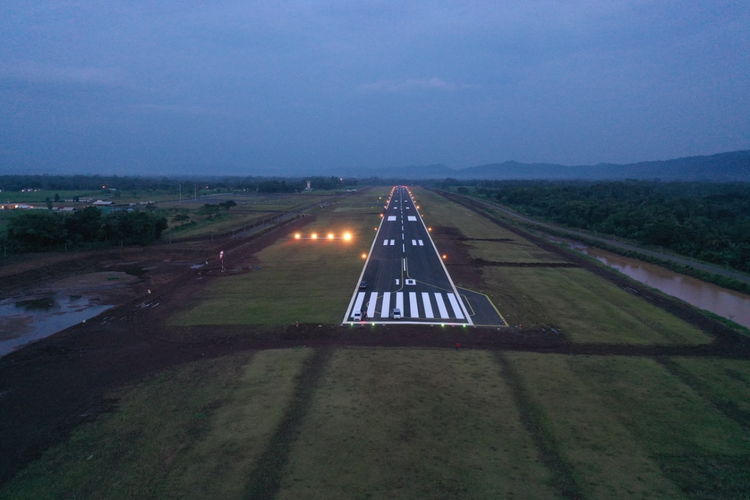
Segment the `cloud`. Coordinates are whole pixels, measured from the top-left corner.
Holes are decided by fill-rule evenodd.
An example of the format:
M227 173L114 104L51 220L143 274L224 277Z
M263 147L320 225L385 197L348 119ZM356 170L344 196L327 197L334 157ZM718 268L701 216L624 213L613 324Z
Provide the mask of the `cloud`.
M117 68L76 67L72 66L57 66L29 61L12 64L0 63L0 79L21 81L29 83L44 84L58 84L92 86L123 87L128 86L125 72Z
M378 82L362 85L358 89L365 93L376 93L380 92L391 93L401 93L426 90L445 91L449 92L461 89L468 88L469 85L449 83L437 77L433 77L429 79L407 79L402 81L392 80L382 80Z

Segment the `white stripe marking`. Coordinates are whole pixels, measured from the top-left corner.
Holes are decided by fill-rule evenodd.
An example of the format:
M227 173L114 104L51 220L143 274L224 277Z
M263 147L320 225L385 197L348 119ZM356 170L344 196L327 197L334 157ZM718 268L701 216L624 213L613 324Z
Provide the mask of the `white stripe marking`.
M422 295L423 305L425 312L425 317L428 318L434 318L434 316L429 296L429 293L423 291Z
M412 240L412 244L413 246L417 246L417 244L416 240Z
M381 310L381 318L386 318L389 316L390 300L390 292L384 292L383 294L383 298Z
M370 295L370 299L368 303L367 314L367 319L372 319L374 316L376 308L377 300L377 292L372 292Z
M409 216L407 217L408 221L417 221L417 218L414 216Z
M405 253L405 246L406 245L402 244L402 252Z
M395 244L395 240L393 239L390 240L390 245L394 246Z
M450 318L449 314L448 313L443 299L441 294L439 293L434 293L436 301L440 314L441 318L445 319Z
M410 306L410 314L412 318L418 318L419 316L417 297L415 292L410 292L409 294Z
M395 307L399 309L402 312L402 316L404 311L403 306L403 293L401 292L397 292L396 295L396 305Z
M447 295L453 309L455 317L459 319L464 319L464 316L458 303L457 300L456 296L452 293L448 293Z
M424 246L423 241L424 240L418 240L419 247L420 246Z
M388 221L396 221L396 216L388 216Z
M384 241L384 246L386 246L390 243L389 242L386 238Z
M355 301L354 305L352 309L351 314L355 313L353 312L361 311L362 304L364 300L365 294L365 292L359 292Z

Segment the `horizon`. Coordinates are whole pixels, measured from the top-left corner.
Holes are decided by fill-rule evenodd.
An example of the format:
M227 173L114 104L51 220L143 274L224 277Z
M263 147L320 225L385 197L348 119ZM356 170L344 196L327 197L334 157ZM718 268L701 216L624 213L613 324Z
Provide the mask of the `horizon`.
M33 4L10 0L0 24L0 120L0 170L68 174L106 172L119 175L200 175L203 169L220 170L225 175L262 172L272 176L441 164L456 170L507 161L575 166L607 164L623 165L750 149L749 5L645 1L637 5L583 1L568 3L538 0L517 5L484 1L467 6L456 1L407 5L375 1L351 5L332 0L321 3L249 4L226 0L207 6L137 2L113 6L85 0L68 4L46 0Z

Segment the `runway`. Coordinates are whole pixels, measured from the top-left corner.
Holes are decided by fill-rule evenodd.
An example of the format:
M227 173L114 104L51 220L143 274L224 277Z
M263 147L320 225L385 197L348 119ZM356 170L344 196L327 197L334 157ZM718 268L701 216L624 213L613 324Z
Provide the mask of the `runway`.
M406 186L396 186L392 190L384 208L382 220L342 323L351 323L355 312L360 312L364 323L383 323L458 324L473 325L472 320L462 299L450 277L424 223L410 192ZM393 309L399 309L402 319L393 319Z

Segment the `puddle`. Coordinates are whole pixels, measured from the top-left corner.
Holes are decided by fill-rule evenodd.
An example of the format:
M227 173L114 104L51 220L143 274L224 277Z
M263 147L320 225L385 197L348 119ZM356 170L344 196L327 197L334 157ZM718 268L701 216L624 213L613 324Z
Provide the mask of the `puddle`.
M112 307L111 305L102 305L91 301L86 297L61 293L39 296L8 299L0 301L0 356L4 356L17 348L30 342L44 338L85 320L89 319Z

